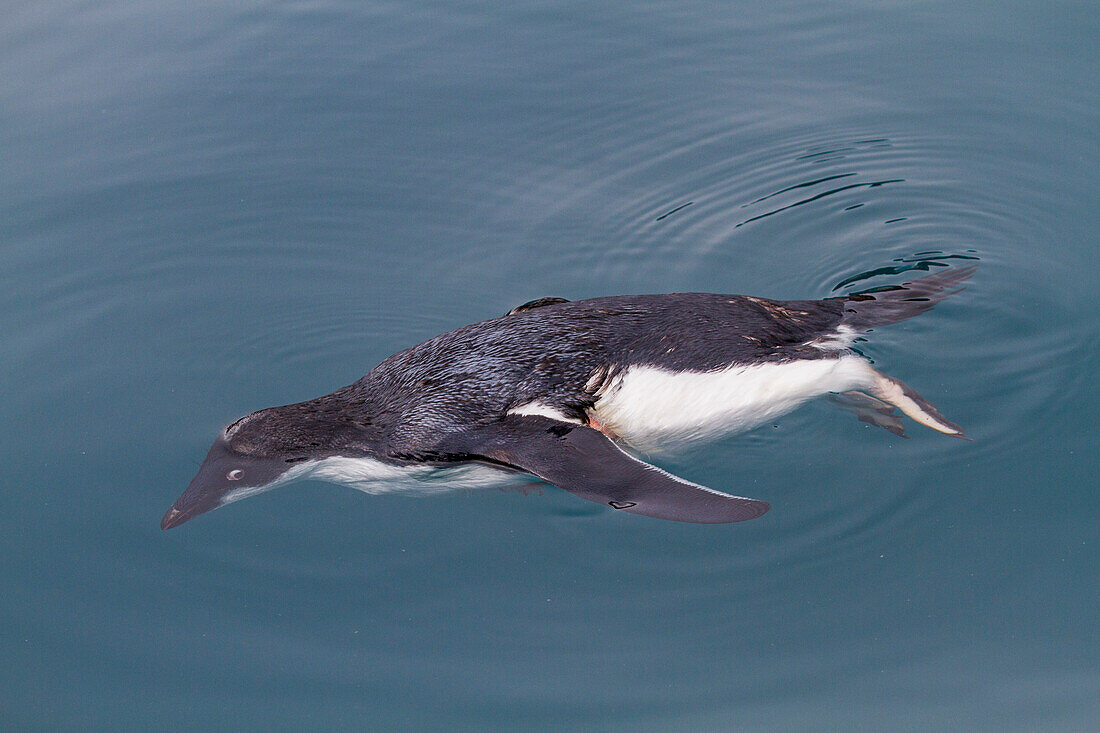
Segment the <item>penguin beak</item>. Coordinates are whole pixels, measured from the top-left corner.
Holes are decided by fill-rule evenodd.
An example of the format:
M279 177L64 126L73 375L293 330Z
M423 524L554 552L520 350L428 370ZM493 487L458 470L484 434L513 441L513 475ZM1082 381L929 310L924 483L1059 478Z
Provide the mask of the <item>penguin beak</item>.
M187 489L168 510L162 519L160 525L163 530L171 529L195 517L212 510L221 505L219 492L209 489L204 473L209 473L200 469L199 474L192 480Z
M242 495L249 495L265 490L287 469L284 462L244 455L234 451L221 436L215 441L201 467L186 489L161 519L161 528L167 530L242 496L241 489L247 490Z
M175 527L204 512L210 509L203 509L202 511L183 509L178 509L175 505L169 509L162 519L160 525L162 530L166 530Z
M224 438L219 438L212 445L201 467L188 486L164 516L161 522L161 528L165 530L178 526L195 517L221 506L224 496L238 485L234 482L228 481L226 475L239 461L231 453Z

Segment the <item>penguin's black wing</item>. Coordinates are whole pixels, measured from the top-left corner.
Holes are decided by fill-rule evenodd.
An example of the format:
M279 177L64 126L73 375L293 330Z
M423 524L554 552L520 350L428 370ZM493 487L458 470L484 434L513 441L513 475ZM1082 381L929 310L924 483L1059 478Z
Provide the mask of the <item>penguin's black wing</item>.
M508 415L503 419L475 426L445 440L444 450L452 456L501 464L530 473L578 496L622 511L669 520L700 523L726 523L754 519L770 509L767 502L729 495L686 481L630 456L603 434L591 428L538 416Z

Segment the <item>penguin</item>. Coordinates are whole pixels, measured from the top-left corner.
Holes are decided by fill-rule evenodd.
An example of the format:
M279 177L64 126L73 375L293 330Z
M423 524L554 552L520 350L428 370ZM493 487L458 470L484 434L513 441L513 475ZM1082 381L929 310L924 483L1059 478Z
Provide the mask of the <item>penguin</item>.
M485 486L522 472L616 511L681 522L728 523L758 518L771 508L767 502L717 491L673 475L637 457L655 450L751 429L821 395L847 395L860 417L903 435L894 408L931 429L962 439L967 436L910 386L877 370L850 345L869 329L917 316L960 289L976 268L952 268L901 284L820 300L782 301L750 296L697 293L612 296L576 301L547 297L516 307L506 315L459 328L392 355L354 383L308 401L256 411L230 424L215 440L196 476L162 519L161 528L171 529L205 512L303 477L324 479L373 493L419 486Z

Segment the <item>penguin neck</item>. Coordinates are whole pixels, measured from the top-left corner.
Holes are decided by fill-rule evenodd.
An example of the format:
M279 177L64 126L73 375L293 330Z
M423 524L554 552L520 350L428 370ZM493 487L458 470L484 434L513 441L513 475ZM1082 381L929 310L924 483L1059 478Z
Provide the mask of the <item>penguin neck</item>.
M379 416L373 415L368 404L342 398L337 392L313 400L271 409L263 425L256 426L263 436L258 439L267 453L283 455L286 462L293 463L309 460L317 460L335 456L372 457L379 455L391 429L386 415Z

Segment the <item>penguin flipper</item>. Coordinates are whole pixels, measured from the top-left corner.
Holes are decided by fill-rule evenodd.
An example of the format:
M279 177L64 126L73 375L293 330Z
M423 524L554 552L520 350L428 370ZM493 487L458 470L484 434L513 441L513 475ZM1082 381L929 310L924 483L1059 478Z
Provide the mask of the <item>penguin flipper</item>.
M626 512L675 521L702 523L727 523L753 519L765 513L771 507L767 502L725 494L679 478L629 455L601 432L585 426L532 415L508 415L501 420L477 426L459 434L453 441L466 459L482 459L528 472L582 498Z

